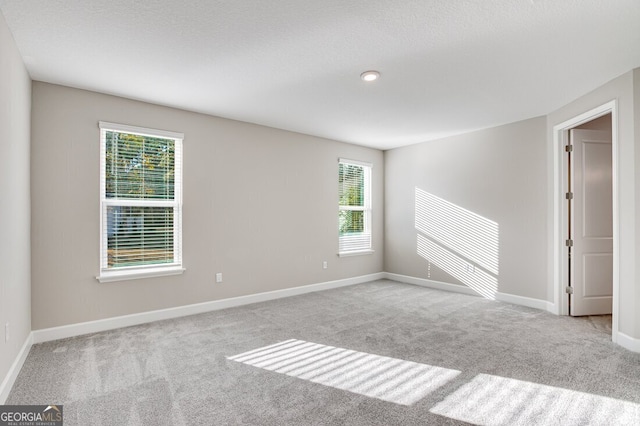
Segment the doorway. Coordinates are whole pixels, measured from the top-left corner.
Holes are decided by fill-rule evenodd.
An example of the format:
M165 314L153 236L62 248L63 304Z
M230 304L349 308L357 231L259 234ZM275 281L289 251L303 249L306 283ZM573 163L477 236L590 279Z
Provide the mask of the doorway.
M567 217L568 285L567 289L569 316L610 315L612 311L613 275L613 220L612 184L611 113L569 129L565 163L568 173L567 177L566 200L568 213Z
M610 309L612 316L611 336L613 341L617 342L619 291L619 249L618 173L617 102L613 101L557 125L553 127L554 169L553 277L554 291L554 309L558 315L580 315L601 314ZM583 187L578 188L583 199L575 200L576 194L571 184L584 183L585 176L577 176L583 182L576 182L576 166L586 167L590 185L594 176L603 173L602 164L610 164L609 197L605 210L592 196L585 203ZM587 147L589 159L585 162L584 155L580 158L573 158L573 164L569 163L568 152L573 138L582 138L582 147ZM576 200L581 207L600 209L589 219L586 232L584 221L576 223ZM594 237L589 243L601 244L596 250L592 246L585 252L584 247L575 247L576 237ZM595 224L592 219L604 215L610 216L610 225ZM610 278L610 284L603 284L603 277ZM592 166L601 168L593 172ZM599 250L603 244L609 248ZM609 149L607 138L612 141ZM584 253L589 254L585 263ZM600 182L600 188L608 184ZM576 294L579 286L582 294ZM603 131L608 135L602 139ZM588 306L594 303L600 307ZM579 254L580 262L575 260ZM581 281L577 286L576 278ZM572 204L569 197L574 197ZM609 232L603 231L608 226Z

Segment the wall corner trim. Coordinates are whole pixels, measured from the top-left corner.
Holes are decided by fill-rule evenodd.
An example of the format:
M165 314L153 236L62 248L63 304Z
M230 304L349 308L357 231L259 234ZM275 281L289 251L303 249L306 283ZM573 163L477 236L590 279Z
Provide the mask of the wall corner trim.
M29 333L21 349L3 381L0 385L0 405L4 405L22 367L33 344L33 333Z
M381 279L384 279L384 272L372 274L278 290L188 305L98 320L32 331L34 344L126 327L162 320L170 319L203 313L223 309L256 303L330 289L353 285Z
M634 338L624 333L617 331L617 339L615 343L633 352L640 353L640 339Z

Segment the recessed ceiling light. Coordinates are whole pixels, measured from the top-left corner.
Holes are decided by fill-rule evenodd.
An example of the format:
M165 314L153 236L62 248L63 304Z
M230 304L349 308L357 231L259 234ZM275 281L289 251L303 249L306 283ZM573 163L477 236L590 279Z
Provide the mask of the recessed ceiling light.
M372 71L367 71L363 72L360 76L363 81L367 82L371 82L376 80L380 77L380 73L377 71L370 70Z

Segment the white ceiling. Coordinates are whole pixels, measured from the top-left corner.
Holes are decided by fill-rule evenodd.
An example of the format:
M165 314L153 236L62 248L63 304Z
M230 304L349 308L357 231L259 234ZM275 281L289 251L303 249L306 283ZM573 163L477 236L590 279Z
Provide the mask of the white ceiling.
M383 149L387 149L546 114L608 81L640 65L640 0L193 0L0 0L0 6L33 79L101 92ZM383 75L376 83L363 83L358 75L373 68Z

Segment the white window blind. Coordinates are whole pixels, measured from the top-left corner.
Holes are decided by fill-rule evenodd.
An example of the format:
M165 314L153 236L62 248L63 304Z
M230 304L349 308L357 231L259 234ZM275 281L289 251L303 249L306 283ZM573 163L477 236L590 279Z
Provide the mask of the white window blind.
M371 251L371 173L372 165L352 160L339 159L339 254L347 254L360 252Z
M109 123L100 122L101 138L101 257L100 280L112 276L123 277L139 274L150 274L182 269L181 225L182 207L182 134Z

